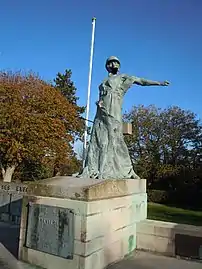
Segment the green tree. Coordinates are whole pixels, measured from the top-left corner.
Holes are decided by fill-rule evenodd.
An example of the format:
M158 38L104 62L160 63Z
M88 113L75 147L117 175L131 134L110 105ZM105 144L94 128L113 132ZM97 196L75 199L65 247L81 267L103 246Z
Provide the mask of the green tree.
M124 120L133 123L133 134L125 138L136 170L138 171L141 176L148 179L148 184L152 186L158 182L166 188L177 188L189 180L188 177L193 184L194 165L198 162L198 155L201 148L202 141L201 136L202 135L200 122L194 113L187 111L175 106L164 109L160 109L153 106L144 107L144 106L135 107L128 113L124 115ZM185 174L189 175L190 176L185 178Z
M45 163L41 162L42 161L30 160L24 159L19 165L16 169L14 174L13 176L13 180L16 181L34 181L46 178L49 178L53 176L53 171L54 167L48 164L50 163L46 161Z
M57 74L55 80L54 78L55 85L54 85L57 90L61 92L61 93L67 100L69 102L73 105L76 112L77 122L78 120L81 124L80 125L81 127L75 135L74 138L74 142L79 139L79 140L83 141L84 127L84 120L82 116L85 110L85 107L81 106L78 105L78 100L80 99L76 96L77 90L71 78L72 76L72 72L69 68L69 70L65 69L64 74L60 73ZM66 173L67 175L67 171L73 171L73 173L78 172L80 169L80 162L75 156L71 158L71 162L70 164L70 159L63 167L59 168L56 169L57 173L63 174Z
M191 157L192 150L196 150L197 146L201 144L201 128L200 121L196 117L194 113L188 110L184 110L178 107L174 106L164 110L161 112L162 122L162 126L164 133L162 141L165 146L163 149L163 155L164 163L169 163L174 165L177 164L191 164L190 155Z
M4 181L10 182L14 172L19 165L24 161L45 162L50 159L59 165L74 155L72 148L72 144L75 136L82 128L82 122L77 120L78 112L73 104L64 98L64 96L51 85L32 74L25 75L18 73L0 72L0 100L1 104L0 109L0 164L2 175Z
M60 91L70 103L74 105L78 113L78 118L80 117L83 112L84 114L85 108L86 107L80 107L77 103L79 99L76 95L77 90L72 80L71 79L72 74L71 70L67 70L67 68L64 73L65 74L58 73L55 79L54 80L56 89Z

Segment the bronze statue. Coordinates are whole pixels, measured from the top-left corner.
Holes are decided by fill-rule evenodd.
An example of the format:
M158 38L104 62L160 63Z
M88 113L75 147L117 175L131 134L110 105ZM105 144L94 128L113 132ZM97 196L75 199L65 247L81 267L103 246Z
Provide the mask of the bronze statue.
M97 112L95 117L85 162L85 167L79 177L87 178L108 179L128 179L130 178L139 179L138 175L134 172L132 163L129 154L128 149L125 143L122 128L122 106L123 98L128 89L134 84L145 86L150 86L154 85L161 86L166 86L170 85L168 81L161 82L153 81L125 74L119 74L120 62L117 57L112 56L107 59L106 64L106 68L109 74L108 78L104 79L104 80L99 87L99 100L97 103Z

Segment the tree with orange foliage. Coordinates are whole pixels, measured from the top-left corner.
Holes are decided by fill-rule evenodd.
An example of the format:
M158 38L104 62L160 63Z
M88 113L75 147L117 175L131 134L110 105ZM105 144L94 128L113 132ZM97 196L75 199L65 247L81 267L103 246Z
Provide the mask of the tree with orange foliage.
M0 166L4 182L11 182L13 174L18 165L25 160L42 161L47 158L55 159L57 163L61 163L68 158L70 159L73 153L72 146L75 135L80 133L83 128L83 122L78 119L79 115L73 104L67 101L65 97L51 85L32 74L12 73L6 72L0 72L0 157Z

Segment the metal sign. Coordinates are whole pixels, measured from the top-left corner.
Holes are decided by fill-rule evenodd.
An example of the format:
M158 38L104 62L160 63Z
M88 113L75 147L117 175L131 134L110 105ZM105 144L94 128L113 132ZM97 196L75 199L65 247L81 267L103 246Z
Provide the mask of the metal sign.
M28 219L26 235L26 241L25 246L32 249L58 256L68 259L73 259L74 235L74 215L73 211L69 209L52 206L43 205L30 203L28 206Z

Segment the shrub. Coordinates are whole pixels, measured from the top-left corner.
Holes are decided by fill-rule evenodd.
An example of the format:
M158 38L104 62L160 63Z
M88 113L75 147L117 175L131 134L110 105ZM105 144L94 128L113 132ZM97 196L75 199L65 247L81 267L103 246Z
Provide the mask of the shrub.
M163 190L158 190L148 189L147 192L148 198L148 202L158 203L162 204L166 204L168 202L169 196L168 192Z
M149 189L147 190L148 198L148 202L158 203L161 204L172 205L178 207L193 209L201 209L202 207L202 191L199 190L183 189L176 191L169 191L159 190Z

